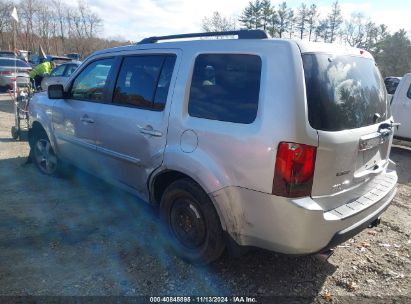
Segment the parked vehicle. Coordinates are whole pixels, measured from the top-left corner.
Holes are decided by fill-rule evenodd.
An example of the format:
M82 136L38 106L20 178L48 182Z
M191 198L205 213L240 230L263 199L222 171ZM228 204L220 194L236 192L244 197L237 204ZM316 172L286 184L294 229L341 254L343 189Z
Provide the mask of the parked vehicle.
M17 85L20 87L27 86L30 81L29 73L31 69L31 67L23 61L19 59L13 58L0 57L0 89L12 89L14 84L13 84L17 76Z
M75 71L80 64L76 63L72 62L74 63L65 63L60 65L53 69L49 76L45 76L41 82L41 86L42 90L47 90L48 86L52 84L64 84L72 73Z
M77 53L68 53L70 54L65 54L65 56L73 60L74 61L80 61L80 55Z
M391 106L393 116L396 122L401 124L395 131L395 136L404 139L411 140L411 77L411 73L409 73L404 75L401 79L393 96Z
M207 263L219 258L225 247L254 246L288 254L308 254L322 252L346 240L370 225L376 225L381 214L388 207L396 192L397 175L389 156L393 133L393 124L383 80L371 55L363 50L335 45L282 39L268 39L264 31L243 31L195 34L147 38L135 45L103 50L90 55L64 85L50 85L47 93L36 94L30 105L30 125L29 139L35 164L43 174L56 175L65 161L127 190L159 207L161 217L176 251L188 261ZM238 35L238 39L199 40L156 43L156 41L219 35Z
M384 81L388 95L388 100L391 102L393 96L397 88L400 81L401 81L401 77L395 77L391 76L385 78Z
M0 57L14 58L15 57L15 53L12 51L0 51Z

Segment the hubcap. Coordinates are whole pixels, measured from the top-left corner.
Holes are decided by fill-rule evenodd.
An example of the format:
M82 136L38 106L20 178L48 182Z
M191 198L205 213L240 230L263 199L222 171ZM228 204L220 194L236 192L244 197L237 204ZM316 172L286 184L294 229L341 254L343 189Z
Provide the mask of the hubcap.
M39 167L43 172L47 174L51 174L55 172L57 165L57 159L54 153L49 141L44 139L41 139L36 142L35 149L35 158L37 163Z
M170 218L171 228L174 234L179 241L185 246L191 249L199 247L204 241L206 234L206 227L205 222L201 213L196 206L191 200L187 199L180 199L175 201L172 208Z

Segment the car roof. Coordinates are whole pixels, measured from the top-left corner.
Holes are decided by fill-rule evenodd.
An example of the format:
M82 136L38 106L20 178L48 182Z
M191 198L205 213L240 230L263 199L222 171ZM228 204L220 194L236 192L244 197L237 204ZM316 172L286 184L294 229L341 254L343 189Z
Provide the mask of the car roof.
M296 44L299 48L302 54L307 53L327 53L337 55L350 55L359 56L367 58L373 58L371 54L365 50L337 44L315 42L311 42L295 39L271 38L265 39L212 39L182 40L156 43L151 43L135 44L105 49L97 51L90 55L89 57L93 57L99 55L127 51L133 51L149 49L177 49L196 48L200 50L211 45L219 45L223 44L229 47L234 47L242 45L245 43L259 43L263 45L276 44Z

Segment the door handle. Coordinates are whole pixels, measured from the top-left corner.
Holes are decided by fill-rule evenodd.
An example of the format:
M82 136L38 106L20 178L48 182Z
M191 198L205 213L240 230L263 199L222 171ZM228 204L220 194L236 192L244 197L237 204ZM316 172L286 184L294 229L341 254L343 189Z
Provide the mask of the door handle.
M88 116L87 114L85 115L80 119L82 122L89 123L94 123L94 120L89 117Z
M156 130L154 130L152 126L149 125L145 127L139 127L140 129L140 133L149 135L157 137L160 137L164 134L160 131Z

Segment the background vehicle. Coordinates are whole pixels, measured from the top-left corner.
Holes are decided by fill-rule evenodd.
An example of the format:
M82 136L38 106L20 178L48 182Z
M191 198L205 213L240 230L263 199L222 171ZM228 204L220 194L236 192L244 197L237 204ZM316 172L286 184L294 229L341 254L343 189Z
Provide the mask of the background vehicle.
M14 58L15 56L14 52L12 51L0 51L0 57Z
M64 84L72 73L75 71L80 64L76 63L72 62L74 63L65 63L60 65L53 69L49 76L44 76L44 77L41 83L41 86L42 90L47 90L48 86L52 84Z
M393 133L393 124L383 80L371 55L363 50L336 45L279 39L268 39L264 32L258 30L183 35L147 38L135 45L99 51L90 56L73 74L65 85L50 85L47 94L36 94L30 106L31 126L29 140L37 167L47 175L57 174L61 161L66 161L131 192L159 207L160 214L174 248L183 258L195 262L209 262L219 258L227 244L259 247L288 254L309 254L326 250L351 237L370 225L376 225L381 214L389 205L396 192L397 176L389 157ZM222 39L156 43L160 40L212 36L237 34L239 39Z
M396 122L402 124L395 131L395 136L401 138L411 140L411 73L409 73L404 75L399 83L394 95L393 96L391 106L393 116Z
M394 94L397 88L400 81L401 81L401 77L397 77L392 76L384 78L384 81L388 95L388 100L391 102L392 97Z
M65 54L65 56L73 60L74 61L80 61L80 55L77 53L68 53L70 54Z
M31 71L31 67L23 61L19 59L13 58L6 58L0 57L0 89L13 89L13 83L17 75L17 85L20 86L26 86L30 81L29 72ZM15 72L16 69L17 74Z

